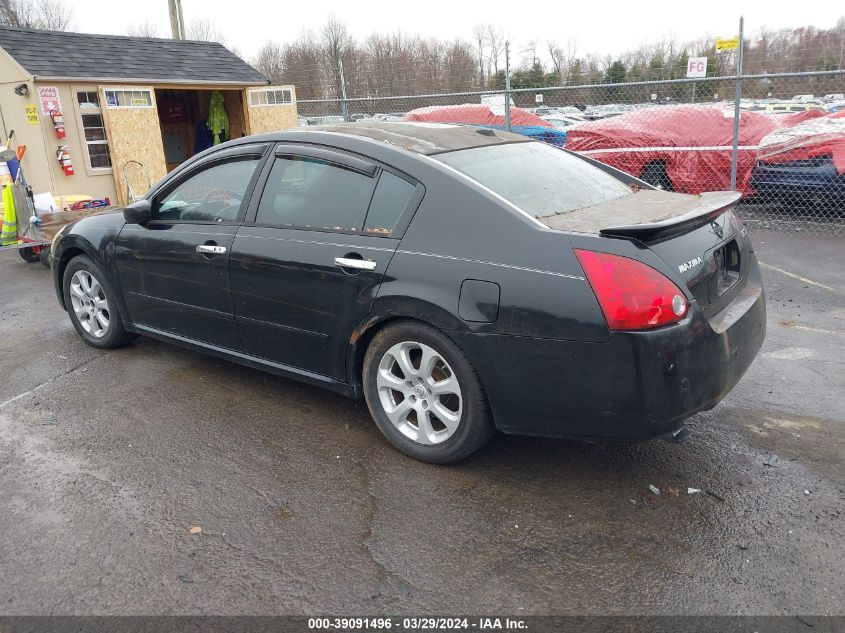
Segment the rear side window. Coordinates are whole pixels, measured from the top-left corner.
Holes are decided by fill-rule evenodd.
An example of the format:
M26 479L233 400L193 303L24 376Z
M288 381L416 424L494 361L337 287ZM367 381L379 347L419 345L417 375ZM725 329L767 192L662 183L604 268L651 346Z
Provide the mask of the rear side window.
M414 195L417 187L387 171L383 171L380 177L367 214L364 226L365 232L383 235L389 234L395 227L401 215Z
M257 210L256 223L273 226L333 230L361 231L363 227L364 220L373 191L374 179L340 165L308 157L277 157L274 163Z
M632 189L618 179L572 154L539 141L489 146L443 153L434 157L490 189L527 213L536 217L560 214L604 203L633 193Z

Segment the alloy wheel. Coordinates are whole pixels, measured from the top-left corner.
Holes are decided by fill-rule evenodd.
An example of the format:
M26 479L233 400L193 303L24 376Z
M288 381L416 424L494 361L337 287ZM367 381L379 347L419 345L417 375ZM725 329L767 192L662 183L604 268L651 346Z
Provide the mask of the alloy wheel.
M379 364L376 380L380 402L385 414L394 426L409 439L424 445L439 444L449 439L458 429L463 409L463 396L457 377L441 354L427 344L411 341L404 341L394 345L385 352Z
M72 308L83 330L95 338L102 338L108 333L110 321L110 308L103 287L96 277L87 270L78 270L72 275L70 283L70 295Z

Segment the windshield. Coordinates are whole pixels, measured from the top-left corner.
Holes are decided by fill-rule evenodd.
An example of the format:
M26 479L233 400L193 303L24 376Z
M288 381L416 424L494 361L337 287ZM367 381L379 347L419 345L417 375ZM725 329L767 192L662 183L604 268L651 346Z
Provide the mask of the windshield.
M604 203L634 193L631 188L613 176L573 155L544 143L527 142L489 146L444 153L433 157L490 189L527 213L537 217L559 214Z

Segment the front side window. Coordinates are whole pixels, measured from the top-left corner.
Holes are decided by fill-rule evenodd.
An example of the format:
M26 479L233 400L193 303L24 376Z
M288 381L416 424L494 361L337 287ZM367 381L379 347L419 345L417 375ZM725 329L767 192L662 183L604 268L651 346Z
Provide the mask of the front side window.
M231 222L237 219L251 179L259 160L256 155L213 165L191 176L177 186L154 204L153 218L170 221Z
M633 189L616 178L576 156L544 143L536 142L520 142L447 152L434 157L498 194L528 214L538 217L560 214L604 203L634 193Z
M374 179L338 164L303 156L277 157L268 178L257 212L256 223L264 225L324 230L361 231L373 191Z
M103 117L100 107L98 91L80 91L76 92L83 136L88 155L89 165L92 169L107 169L112 167Z

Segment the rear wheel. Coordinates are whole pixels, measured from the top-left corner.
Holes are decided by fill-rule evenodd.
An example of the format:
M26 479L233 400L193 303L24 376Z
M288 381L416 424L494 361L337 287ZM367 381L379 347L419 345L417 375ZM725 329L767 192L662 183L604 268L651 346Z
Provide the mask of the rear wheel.
M651 163L645 166L641 174L640 179L654 186L666 191L674 191L672 182L668 174L664 163L659 162L657 163Z
M41 247L25 247L23 248L19 248L18 251L19 256L27 263L33 263L39 261Z
M94 347L105 349L120 347L131 341L135 337L124 329L115 291L111 284L107 273L100 266L87 256L81 255L71 260L64 271L63 286L65 305L75 328L85 342Z
M396 448L410 456L426 462L443 464L457 461L474 452L490 439L494 429L486 397L479 379L468 360L458 347L441 332L420 323L404 322L387 327L376 335L366 352L363 374L365 396L371 413L379 429Z

